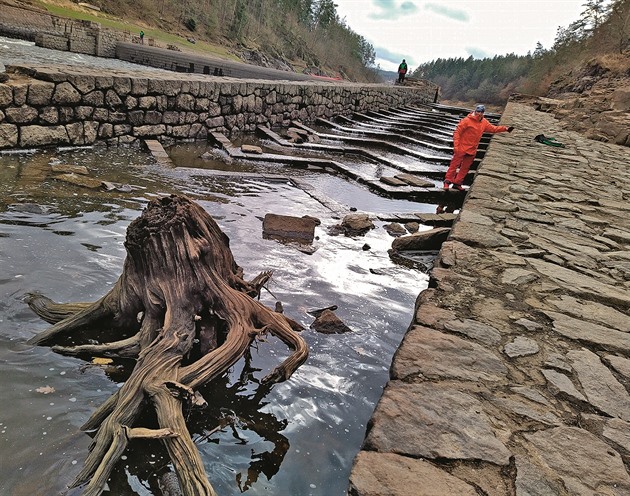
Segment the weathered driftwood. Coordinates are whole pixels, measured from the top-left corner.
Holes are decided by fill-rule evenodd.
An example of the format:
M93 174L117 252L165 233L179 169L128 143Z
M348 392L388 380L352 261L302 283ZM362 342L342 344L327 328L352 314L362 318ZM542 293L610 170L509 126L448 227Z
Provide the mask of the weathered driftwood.
M59 304L40 295L31 294L26 297L29 305L40 317L55 325L31 339L29 343L41 345L56 343L54 350L63 354L136 358L136 364L127 382L96 411L82 428L86 430L98 429L84 466L71 487L85 485L83 495L100 495L115 465L132 438L160 438L166 447L185 496L215 495L203 467L202 461L187 429L182 411L195 401L195 390L222 374L245 354L254 339L266 333L276 335L293 350L288 358L262 380L267 383L285 380L307 359L308 351L305 342L293 328L297 324L254 299L271 276L270 272L263 273L250 282L245 282L229 248L229 240L214 221L202 208L185 197L173 196L151 202L140 217L129 225L125 244L127 255L121 276L109 293L94 303ZM146 407L155 408L159 426L151 429L134 424ZM86 340L85 333L97 327L108 342L101 344L76 344Z

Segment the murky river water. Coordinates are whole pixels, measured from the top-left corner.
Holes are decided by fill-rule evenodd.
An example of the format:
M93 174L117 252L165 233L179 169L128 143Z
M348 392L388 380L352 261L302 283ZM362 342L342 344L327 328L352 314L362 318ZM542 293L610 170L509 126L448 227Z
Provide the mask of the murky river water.
M392 239L377 221L377 228L359 239L329 235L326 229L339 222L330 211L304 191L285 181L212 177L199 167L200 145L184 145L170 151L179 168L169 169L156 165L145 152L121 149L83 149L48 151L18 155L0 153L0 487L1 495L23 496L62 494L82 466L91 438L79 429L93 411L123 384L127 371L119 361L103 367L54 353L49 348L28 346L26 340L49 326L33 314L21 298L27 291L39 291L59 302L96 300L108 291L120 275L125 256L124 241L127 227L151 198L170 193L184 193L205 207L228 236L235 258L250 279L263 270L273 269L272 295L264 291L261 300L270 307L281 300L286 314L306 327L303 335L312 351L308 360L290 379L262 395L257 382L289 353L275 338L258 345L249 364L242 361L215 384L202 391L210 407L193 413L188 422L210 479L219 494L282 495L345 495L352 462L363 440L367 422L387 380L392 357L411 319L415 297L428 284L424 272L394 264L387 255ZM158 495L157 478L167 467L168 459L160 444L143 441L132 445L111 479L107 495ZM282 175L296 174L336 201L369 212L431 211L434 207L382 199L337 176L272 166L270 172ZM262 237L262 217L267 213L317 216L323 224L316 229L316 253L309 255ZM52 178L51 164L85 165L94 178L135 186L132 192L89 190ZM337 315L354 331L348 334L324 336L308 329L313 320L306 310L338 305Z
M256 382L288 353L283 344L273 340L259 345L253 356L252 371L244 374L244 363L239 363L218 385L203 392L211 408L194 414L190 423L210 477L220 494L235 494L246 489L248 494L327 495L344 494L353 458L361 445L367 422L386 382L391 358L411 318L414 298L428 283L423 272L393 264L386 253L392 239L381 227L358 239L328 235L327 228L340 221L309 195L288 183L216 178L192 168L162 169L143 153L123 150L78 150L62 152L40 152L28 156L0 155L0 258L3 267L0 282L0 406L0 483L2 495L57 494L78 473L91 438L77 429L98 405L121 385L125 375L113 367L103 368L50 352L50 348L26 346L25 341L48 326L30 311L21 299L25 292L37 290L59 301L94 301L110 289L122 270L126 228L152 197L181 191L199 202L214 217L230 239L235 258L251 278L264 269L274 269L273 296L263 291L262 301L273 308L277 298L284 304L285 313L308 328L314 319L305 311L337 304L337 313L354 332L342 335L320 335L309 329L303 332L312 352L309 359L288 382L274 386L266 396L258 398ZM127 464L115 475L110 494L153 494L156 477L167 463L161 446L143 443L127 455ZM314 255L307 255L290 246L263 239L261 218L268 212L289 215L312 215L320 218ZM382 199L338 177L304 174L304 178L367 211L372 199L372 211L422 210L422 206ZM86 165L93 177L140 187L132 193L88 191L51 178L51 163ZM366 242L372 250L361 250Z

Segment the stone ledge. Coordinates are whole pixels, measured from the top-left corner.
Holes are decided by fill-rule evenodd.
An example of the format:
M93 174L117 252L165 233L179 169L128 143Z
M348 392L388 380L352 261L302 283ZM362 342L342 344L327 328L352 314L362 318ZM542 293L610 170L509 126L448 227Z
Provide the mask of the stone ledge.
M422 487L441 487L449 481L495 496L527 494L630 494L628 439L630 399L627 388L628 372L630 312L630 271L625 262L630 249L629 180L630 149L594 141L565 129L551 116L518 102L509 102L501 120L516 127L514 133L494 136L448 241L443 245L432 272L430 288L419 295L410 328L393 360L390 380L370 422L364 446L356 459L349 487L353 496L371 496L371 487L379 487L379 494L406 494L399 484L380 469L394 456L405 472L401 480L422 482ZM541 131L567 145L556 150L532 140ZM421 459L432 468L411 464L406 458Z

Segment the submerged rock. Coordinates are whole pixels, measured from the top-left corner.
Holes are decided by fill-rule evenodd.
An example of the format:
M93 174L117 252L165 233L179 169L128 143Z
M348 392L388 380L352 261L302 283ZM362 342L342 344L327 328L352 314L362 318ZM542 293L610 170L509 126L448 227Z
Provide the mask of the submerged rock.
M402 236L406 234L408 232L407 231L401 224L397 223L391 223L383 226L383 227L391 236L396 237Z
M318 332L326 334L336 334L349 332L353 331L344 323L340 320L332 310L325 309L316 319L311 325L311 328Z
M341 226L342 230L347 236L362 235L375 228L375 226L368 214L362 213L348 214L342 219Z

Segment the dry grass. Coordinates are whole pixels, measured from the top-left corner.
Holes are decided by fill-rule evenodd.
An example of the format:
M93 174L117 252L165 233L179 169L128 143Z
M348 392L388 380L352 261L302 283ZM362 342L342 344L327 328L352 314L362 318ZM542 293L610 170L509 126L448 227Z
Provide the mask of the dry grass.
M596 57L600 66L608 70L613 74L620 75L630 75L630 53L621 54L609 53Z

